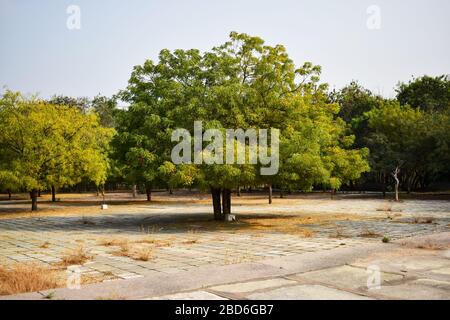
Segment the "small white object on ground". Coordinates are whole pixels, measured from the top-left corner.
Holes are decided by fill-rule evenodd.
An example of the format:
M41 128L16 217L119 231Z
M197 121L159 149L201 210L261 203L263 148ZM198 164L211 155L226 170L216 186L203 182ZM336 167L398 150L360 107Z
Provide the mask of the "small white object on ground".
M235 215L227 214L225 214L225 221L229 222L236 221L236 219Z
M108 209L108 205L106 204L102 204L101 207L102 210L104 210Z

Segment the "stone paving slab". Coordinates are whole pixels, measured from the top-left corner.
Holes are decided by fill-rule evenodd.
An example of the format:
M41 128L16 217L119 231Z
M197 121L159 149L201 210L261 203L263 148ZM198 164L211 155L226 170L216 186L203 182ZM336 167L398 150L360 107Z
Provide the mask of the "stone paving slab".
M295 275L290 277L290 278L303 281L304 282L313 282L320 283L344 289L351 290L367 291L368 271L366 268L359 268L345 265L342 266L318 270ZM380 278L381 282L380 285L383 286L403 280L404 276L385 272L380 272Z
M383 286L378 290L376 290L375 294L381 296L385 299L396 299L419 300L450 300L450 282L445 282L427 279L420 279L411 281L397 285L389 286Z
M271 288L278 287L295 284L296 281L279 278L275 278L277 279L272 279L256 281L233 284L218 286L210 288L212 290L225 293L242 293L249 292Z
M225 298L206 291L192 291L194 292L180 293L170 295L162 296L154 298L146 299L144 300L229 300Z
M291 286L263 292L251 294L245 297L251 300L370 300L370 298L361 295L357 295L352 293L320 285L299 285L295 286Z

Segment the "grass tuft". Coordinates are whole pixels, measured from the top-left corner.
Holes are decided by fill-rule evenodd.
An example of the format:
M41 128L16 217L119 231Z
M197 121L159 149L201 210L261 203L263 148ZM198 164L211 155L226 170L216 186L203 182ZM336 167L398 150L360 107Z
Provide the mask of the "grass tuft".
M76 265L81 265L93 258L91 257L83 246L79 246L75 249L67 251L63 257L61 258L62 260L61 264L65 266Z
M9 295L28 292L32 292L53 289L59 287L63 284L58 275L56 270L35 264L29 263L25 264L21 263L16 263L8 267L0 266L0 295Z

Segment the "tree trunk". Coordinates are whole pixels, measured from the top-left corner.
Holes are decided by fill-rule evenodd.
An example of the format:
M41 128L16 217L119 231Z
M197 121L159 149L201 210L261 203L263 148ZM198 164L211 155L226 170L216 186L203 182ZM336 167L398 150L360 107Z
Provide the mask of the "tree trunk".
M213 203L214 217L215 220L223 220L223 218L221 206L221 189L219 188L211 188L212 199Z
M132 194L133 198L136 198L137 194L137 187L138 186L134 185L132 187Z
M268 188L269 194L269 204L272 204L272 184L269 184Z
M31 198L32 202L32 206L31 210L33 211L37 211L38 207L37 199L38 197L38 191L37 189L33 189L30 193Z
M11 194L11 190L9 189L7 190L8 194L8 199L11 200L12 195Z
M398 177L399 171L400 173L400 168L397 166L393 172L392 175L395 181L395 201L399 201L399 187L400 181Z
M152 191L151 187L146 187L146 189L147 201L150 202L152 201L151 196L151 191Z
M36 196L41 197L41 191L42 190L38 189L38 195Z
M52 198L52 202L56 202L56 190L55 186L52 185L51 188Z
M237 188L237 196L240 197L241 197L241 189L239 185Z
M171 188L169 188L169 195L173 195L173 189Z
M222 213L223 215L232 213L231 212L231 190L229 189L223 189L222 192Z
M280 189L280 198L284 198L283 189Z

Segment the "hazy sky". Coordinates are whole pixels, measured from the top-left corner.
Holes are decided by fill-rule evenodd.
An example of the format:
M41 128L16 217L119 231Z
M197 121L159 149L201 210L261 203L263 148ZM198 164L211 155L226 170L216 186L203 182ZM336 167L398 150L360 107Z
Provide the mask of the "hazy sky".
M450 74L450 1L446 0L278 0L223 0L129 0L0 0L0 86L29 93L39 93L43 98L58 94L78 96L110 95L125 87L133 66L142 63L148 58L155 59L160 49L193 48L207 50L226 41L230 31L244 32L262 37L269 44L285 44L292 59L299 65L308 60L323 67L322 80L339 89L354 79L375 92L392 97L397 81L408 81L412 76ZM68 5L78 5L81 13L81 29L69 30L66 23L70 15L66 12ZM377 22L374 10L368 15L367 10L372 4L381 10L380 29L369 29L366 22Z

